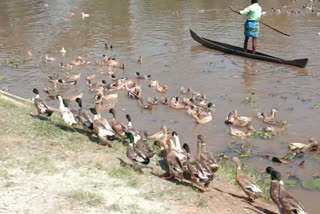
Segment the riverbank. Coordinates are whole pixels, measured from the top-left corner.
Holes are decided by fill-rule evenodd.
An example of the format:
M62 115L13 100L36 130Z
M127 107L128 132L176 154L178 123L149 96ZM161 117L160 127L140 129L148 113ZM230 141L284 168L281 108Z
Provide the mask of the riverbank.
M115 143L112 149L97 144L95 138L89 137L85 133L73 132L66 127L57 112L53 115L52 122L32 118L28 113L35 113L36 109L28 103L23 103L0 95L0 194L0 210L4 213L166 213L269 213L276 212L275 206L259 200L251 204L243 199L244 193L232 182L232 170L221 170L210 186L210 192L201 193L187 185L164 180L152 174L149 169L145 169L143 174L137 173L130 168L121 166L119 159L129 163L125 153L125 146ZM157 166L157 158L152 158L153 173L159 173L161 168Z

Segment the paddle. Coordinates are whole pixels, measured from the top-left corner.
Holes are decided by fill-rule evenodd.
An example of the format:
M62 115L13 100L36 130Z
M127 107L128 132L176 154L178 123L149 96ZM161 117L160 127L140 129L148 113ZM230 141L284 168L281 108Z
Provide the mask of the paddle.
M286 33L282 32L279 30L278 30L275 28L265 23L260 20L260 23L266 26L267 27L268 27L273 30L286 36L290 37L290 35ZM234 10L232 7L229 7L230 10L236 13L240 14L239 11Z

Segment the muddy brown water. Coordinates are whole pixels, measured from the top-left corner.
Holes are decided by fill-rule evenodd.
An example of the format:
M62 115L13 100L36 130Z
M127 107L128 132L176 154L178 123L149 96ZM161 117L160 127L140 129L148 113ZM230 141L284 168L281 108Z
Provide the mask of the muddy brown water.
M0 87L7 86L10 92L26 98L32 98L32 88L36 87L41 89L50 85L46 79L47 75L64 72L59 69L59 62L69 63L75 56L88 54L91 61L102 60L102 54L115 57L127 66L124 71L117 70L116 76L134 78L136 71L146 74L150 74L161 83L170 86L166 96L178 95L180 86L190 87L205 94L216 106L214 121L207 125L196 125L193 119L183 111L173 110L161 105L151 112L140 110L135 101L130 100L121 92L116 107L119 120L125 121L125 112L131 113L136 129L146 129L150 133L157 131L163 123L180 134L182 141L190 144L194 150L196 135L200 133L206 137L209 149L216 155L226 150L231 142L241 142L241 140L232 138L223 122L226 115L233 109L238 109L241 115L255 116L257 111L269 111L273 106L279 110L278 118L287 120L288 126L284 134L280 134L271 140L252 139L255 154L284 155L287 151L287 144L291 142L305 142L313 136L319 141L320 87L319 61L320 47L320 15L301 9L308 1L262 1L261 5L268 15L263 19L267 23L294 36L285 37L261 25L258 51L287 59L292 59L308 57L310 61L305 69L263 62L224 54L202 47L192 40L189 34L190 28L201 35L219 41L241 46L243 41L243 25L245 18L228 11L231 1L204 0L194 1L173 0L169 1L116 1L94 0L90 1L54 0L47 1L37 0L1 0L0 5ZM93 100L93 93L88 91L85 81L86 76L93 73L97 74L99 79L110 81L110 76L100 74L98 66L92 65L75 67L71 73L82 72L82 77L77 87L65 89L60 92L66 96L84 91L84 104L87 108ZM302 179L309 179L320 173L319 157L305 154L306 162L304 168L299 168L296 162L278 167L285 176L295 175ZM310 213L317 213L318 202L320 193L316 191L308 191L298 186L292 189L293 195L300 199ZM243 161L248 165L260 171L272 163L264 159L254 157ZM287 5L287 11L295 10L297 14L290 14L283 13L279 15L272 13L271 8L279 8L283 5ZM147 87L147 83L142 82L143 96L162 96ZM45 64L41 62L45 53L58 58L55 62ZM245 7L249 1L240 0L234 7L240 9ZM105 51L104 42L113 43L113 51ZM243 102L252 92L256 93L249 104ZM63 58L60 53L61 46L66 47L67 53ZM82 11L91 15L83 21L80 14ZM139 65L135 62L140 55L143 56L143 64ZM19 65L6 64L8 58L16 61ZM75 12L75 16L69 17L67 12ZM27 50L33 53L32 57L27 57ZM57 106L57 102L48 101L50 105ZM259 128L262 124L256 122L254 127ZM314 3L314 7L320 7L320 3ZM110 117L106 112L105 116Z

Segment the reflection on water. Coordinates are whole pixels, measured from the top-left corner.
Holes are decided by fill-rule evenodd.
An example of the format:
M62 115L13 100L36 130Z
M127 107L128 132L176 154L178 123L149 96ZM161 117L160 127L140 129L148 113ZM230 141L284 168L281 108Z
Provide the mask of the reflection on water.
M260 4L268 14L264 19L265 22L294 36L286 37L261 26L258 51L288 59L309 57L309 65L304 69L267 63L224 54L200 46L192 40L189 34L189 28L203 36L219 41L241 46L243 42L243 28L244 18L229 11L230 2L214 0L185 1L181 0L161 1L152 0L148 1L126 0L115 1L97 0L86 1L58 0L47 1L37 0L1 0L0 5L0 87L7 86L12 93L28 98L32 97L32 87L42 88L49 87L46 76L60 71L59 62L68 63L77 55L88 55L90 61L101 60L101 55L115 56L126 65L126 70L117 72L117 76L127 76L134 79L136 71L151 75L160 82L169 86L167 97L177 95L181 86L190 87L205 94L216 106L216 114L213 122L204 126L197 126L191 118L181 111L176 111L160 105L154 112L141 111L136 104L120 94L116 107L119 113L119 119L124 120L125 111L131 114L137 128L155 132L163 123L180 133L182 140L189 143L195 148L195 135L202 133L208 140L208 148L216 154L225 150L235 139L231 138L223 122L226 115L235 108L243 115L255 115L257 111L269 112L272 107L280 109L279 118L288 120L289 125L285 133L268 142L254 138L255 151L259 154L282 155L287 151L287 144L294 141L305 142L312 137L319 138L318 129L318 120L319 110L313 107L319 105L320 89L318 73L320 48L319 38L316 34L320 27L319 18L313 13L304 12L301 8L306 1L293 2L289 0L279 1L264 1ZM99 80L105 79L109 82L111 77L101 73L94 63L87 66L77 66L72 73L83 73L78 86L58 92L67 96L84 92L84 104L87 108L93 100L93 93L88 91L85 79L89 74L96 74ZM295 174L302 179L311 178L319 162L306 154L306 166L302 170L295 164L279 167L284 174ZM278 8L284 4L288 5L288 10L301 10L301 14L289 15L284 13L279 15L272 14L271 8ZM272 163L253 157L245 162L260 171ZM301 201L308 200L312 204L316 204L309 192L300 189ZM48 64L41 63L45 53L58 58L55 62ZM144 97L157 95L147 87L147 83L142 83ZM249 1L243 0L236 4L238 9L246 7ZM114 45L113 50L105 50L103 45L107 42ZM63 58L59 52L63 45L68 52ZM144 60L142 65L136 65L136 59L141 55ZM81 20L81 12L89 13L91 17ZM253 93L252 103L242 102ZM7 59L12 60L16 66L7 64ZM57 102L50 101L50 105L57 105ZM309 213L316 213L310 206ZM74 12L75 16L69 16L68 12ZM32 57L27 56L28 51L32 52ZM320 194L316 191L312 196ZM318 3L313 4L319 7Z

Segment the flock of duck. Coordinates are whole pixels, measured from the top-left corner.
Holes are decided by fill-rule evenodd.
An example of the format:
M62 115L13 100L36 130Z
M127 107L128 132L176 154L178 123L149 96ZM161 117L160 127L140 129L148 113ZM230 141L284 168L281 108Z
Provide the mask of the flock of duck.
M165 94L169 86L161 85L149 75L144 76L137 72L136 79L122 78L115 78L115 68L124 69L124 64L120 64L115 58L103 55L103 61L96 61L97 66L106 66L111 79L110 84L105 80L94 82L96 75L92 74L86 78L88 89L95 93L93 107L89 108L93 118L82 107L82 94L66 98L56 92L59 87L70 87L76 85L82 73L71 75L70 72L74 66L91 64L85 57L78 57L69 64L60 64L61 70L67 70L65 78L60 78L58 74L47 77L52 86L44 89L50 99L57 99L59 103L59 112L66 125L73 129L80 126L90 134L96 135L104 146L112 147L115 140L122 142L127 145L126 156L132 161L134 169L150 168L148 164L156 152L149 146L148 141L153 140L153 148L159 147L159 156L167 163L167 172L160 176L165 179L175 179L183 183L185 179L190 179L192 186L202 191L208 191L208 187L219 167L215 158L206 148L206 143L203 135L198 135L196 140L197 150L192 157L189 145L185 143L181 145L177 132L169 130L164 124L160 131L149 136L146 131L139 131L134 128L130 114L126 114L127 124L121 123L117 118L114 100L118 99L118 92L125 91L129 99L136 100L141 109L152 110L159 102L174 109L184 110L195 119L197 124L205 124L212 121L213 104L207 101L206 96L189 88L181 87L180 91L185 97L174 96L169 99L164 96L160 98L148 98L145 104L142 97L141 81L148 81L149 88L154 88L158 93ZM266 170L271 176L272 181L270 189L270 195L272 199L279 208L280 213L306 213L303 208L285 189L279 173L270 167ZM250 131L255 130L252 125L253 117L239 116L236 109L228 114L225 123L230 125L230 134L237 137L251 137ZM262 191L252 178L244 173L241 169L241 164L238 158L234 156L233 160L237 166L236 181L251 201L262 196ZM268 131L281 131L286 126L286 121L275 121L277 110L272 108L270 117L264 113L257 113L257 118L268 124ZM33 92L35 94L34 101L39 116L46 116L50 121L50 116L54 113L53 109L40 99L38 90L34 87ZM101 113L106 110L112 115L112 120L102 117ZM75 102L79 105L77 110L69 109L69 102ZM45 55L44 63L52 62L56 59ZM140 56L136 63L142 64L142 57ZM106 49L113 48L106 44ZM240 129L247 128L246 132Z

